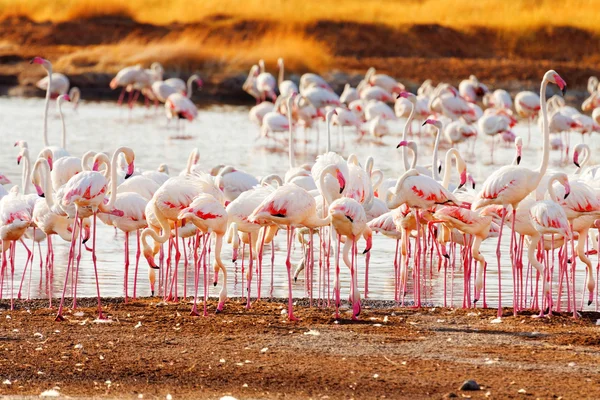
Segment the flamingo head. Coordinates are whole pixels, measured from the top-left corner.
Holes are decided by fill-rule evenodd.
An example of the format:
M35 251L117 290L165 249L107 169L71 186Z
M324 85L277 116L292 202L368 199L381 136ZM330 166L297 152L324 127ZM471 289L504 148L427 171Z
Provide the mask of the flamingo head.
M51 68L51 64L48 60L41 57L34 57L30 62L30 64L38 64L40 65L47 70L50 70Z
M147 248L149 249L144 249L144 256L147 260L150 268L153 269L159 269L154 260L154 256L151 248Z
M20 165L21 160L23 156L21 155L23 154L19 154L17 157L17 165Z
M566 88L567 84L566 83L560 76L560 75L553 70L549 70L546 74L548 81L555 84L559 87L563 94L563 97L566 92Z
M0 174L0 185L9 184L11 183L10 179L4 175Z
M570 188L570 185L567 178L567 180L564 183L565 192L564 197L565 200L569 195L571 190Z
M399 148L403 146L408 146L408 141L404 140L402 141L398 144L396 148Z
M201 78L197 78L196 80L195 78L195 83L196 83L199 89L201 89L203 86L203 82Z
M372 246L372 233L371 229L367 228L363 234L364 239L365 237L366 243L366 247L362 254L364 254L368 253L371 250Z
M345 189L346 185L346 181L344 175L340 170L339 167L336 171L336 175L340 188L339 192L341 195Z
M82 238L82 243L84 243L85 244L89 239L91 237L90 232L90 227L89 223L88 223L84 225L84 226Z
M580 168L579 159L579 152L576 148L573 154L573 163L579 168Z
M135 154L131 148L127 147L123 147L122 152L125 158L126 164L127 162L127 167L125 179L126 179L132 176L134 172L134 164Z
M58 96L57 100L60 101L69 101L70 103L71 99L70 96L68 94L64 94L59 96Z
M40 197L44 198L45 196L45 194L42 188L38 184L34 183L35 188L38 195Z
M472 185L472 189L475 190L476 186L476 183L472 175L468 173L467 174L467 182ZM464 202L463 203L464 205Z
M517 165L519 165L522 157L522 148L523 144L522 139L521 137L517 137L515 140L515 144L517 156L516 161L517 161Z
M27 142L23 140L20 140L15 142L14 147L18 147L17 146L21 148L28 148L28 146Z
M468 179L466 167L465 167L460 174L460 182L458 188L459 189L461 188L467 183Z
M416 97L413 93L406 91L402 90L398 95L397 98L404 98L408 99L412 104L416 103Z
M428 119L421 125L424 126L427 124L433 125L440 129L442 128L442 124L441 121L434 119Z

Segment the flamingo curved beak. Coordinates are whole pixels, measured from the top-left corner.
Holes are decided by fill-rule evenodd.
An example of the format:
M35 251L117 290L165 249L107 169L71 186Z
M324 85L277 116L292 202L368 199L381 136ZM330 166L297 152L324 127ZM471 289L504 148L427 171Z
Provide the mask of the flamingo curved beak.
M342 194L345 188L346 182L344 177L340 170L338 169L337 173L337 177L340 188L339 193Z
M17 158L17 165L21 165L20 164L22 157L20 154Z
M466 184L467 180L467 174L466 169L462 171L460 175L460 183L458 187L459 190L461 188Z
M574 152L573 157L573 161L575 165L579 168L580 168L580 165L578 161L578 152Z
M44 198L45 196L44 192L40 186L36 184L34 184L36 191L39 197L40 197Z
M565 199L569 196L570 192L570 185L567 183L565 186L565 194L563 199Z
M398 148L402 146L406 146L408 145L408 141L402 140L404 141L402 141L398 144L396 148Z
M554 77L555 82L562 92L563 96L565 95L566 91L567 84L566 83L558 74L555 74Z
M133 162L128 165L128 167L127 172L125 176L125 179L127 179L133 175L134 171L134 162Z

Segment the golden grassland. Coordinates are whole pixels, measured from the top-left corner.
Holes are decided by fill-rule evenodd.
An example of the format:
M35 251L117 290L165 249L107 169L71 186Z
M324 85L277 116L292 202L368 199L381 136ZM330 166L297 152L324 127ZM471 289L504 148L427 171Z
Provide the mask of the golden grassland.
M167 40L149 43L133 41L127 41L114 45L92 46L76 49L62 56L57 60L56 68L67 73L91 71L115 71L126 65L139 64L148 65L156 60L165 66L185 71L201 70L207 72L215 73L245 70L260 59L264 60L269 67L275 68L277 59L282 56L286 61L286 68L297 71L323 71L329 67L331 60L329 53L323 44L311 38L285 33L274 32L258 38L250 40L245 45L220 43L202 43L194 38L184 37L174 40ZM311 57L297 56L300 54L311 54Z
M306 23L325 19L337 21L348 21L385 24L395 26L436 23L455 28L478 26L500 29L520 30L550 26L571 26L592 31L600 30L599 16L600 0L204 0L198 1L178 0L0 0L0 16L24 15L38 21L62 21L100 15L128 15L139 21L157 24L167 24L173 22L195 22L216 14L230 15L234 17L286 21L294 23Z

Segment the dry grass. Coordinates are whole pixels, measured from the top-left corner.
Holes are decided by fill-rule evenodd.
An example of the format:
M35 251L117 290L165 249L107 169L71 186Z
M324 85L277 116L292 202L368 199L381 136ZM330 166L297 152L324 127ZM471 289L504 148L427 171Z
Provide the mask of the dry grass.
M242 45L201 43L195 38L184 38L147 43L128 41L113 45L87 47L75 50L57 60L56 69L68 73L95 71L113 72L125 66L138 63L148 65L156 60L168 68L186 71L201 70L208 73L219 73L246 70L260 58L264 59L269 69L275 69L277 58L282 56L286 61L286 66L295 72L316 71L325 71L330 67L331 59L327 50L322 43L297 35L274 32L254 40L250 39ZM305 58L304 54L312 54Z
M97 15L129 15L140 21L161 24L175 21L188 22L198 21L213 14L224 14L242 18L269 19L304 23L322 19L388 24L394 26L419 23L438 23L456 28L480 26L513 30L520 30L545 26L573 26L593 31L600 30L598 19L600 0L457 0L204 0L200 2L191 2L187 0L130 0L125 3L121 0L0 0L0 15L24 15L37 20L51 20L58 21Z

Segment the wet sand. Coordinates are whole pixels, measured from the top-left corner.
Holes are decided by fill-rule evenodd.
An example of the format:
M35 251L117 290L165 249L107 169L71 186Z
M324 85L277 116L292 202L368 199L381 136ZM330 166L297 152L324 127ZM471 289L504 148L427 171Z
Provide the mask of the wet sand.
M155 398L219 398L228 394L240 398L362 398L409 398L414 399L462 397L475 398L600 398L600 329L595 325L600 313L585 312L576 320L566 314L540 319L533 318L529 313L513 317L510 309L504 309L505 317L498 323L495 310L427 308L419 309L389 307L389 303L367 302L358 321L352 321L347 310L337 322L332 309L309 307L301 300L294 307L300 322L288 322L284 300L255 302L249 311L239 299L230 299L222 314L214 315L216 302L210 301L208 317L191 317L189 301L167 304L154 297L123 304L123 299L105 299L103 305L111 323L96 323L95 299L82 299L78 310L65 311L65 322L54 322L56 309L48 309L46 301L19 302L15 311L6 310L7 300L1 302L0 355L0 395L34 396L53 388L63 395L72 397ZM478 391L460 391L459 387L466 379L474 379L482 388Z

